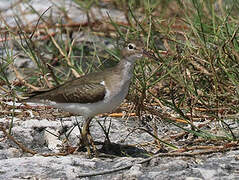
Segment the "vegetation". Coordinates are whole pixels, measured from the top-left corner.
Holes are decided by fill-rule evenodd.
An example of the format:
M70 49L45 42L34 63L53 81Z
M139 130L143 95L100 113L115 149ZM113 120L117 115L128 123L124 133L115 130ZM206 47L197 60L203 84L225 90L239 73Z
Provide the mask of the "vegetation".
M238 140L239 86L239 37L238 33L239 27L238 16L239 8L237 0L226 1L218 0L186 0L182 1L176 0L148 0L126 1L114 0L105 2L94 0L89 1L73 0L76 4L86 12L88 21L84 23L63 23L60 18L58 24L51 24L50 16L46 15L52 8L41 14L31 7L33 12L40 18L36 27L31 24L23 25L20 20L16 17L17 26L13 28L7 26L2 30L2 58L0 66L1 101L13 100L15 102L22 92L44 88L49 88L75 77L94 71L100 70L115 63L113 59L119 59L119 50L123 42L139 40L143 41L146 49L150 52L148 57L141 61L135 69L135 78L131 88L130 94L127 99L142 122L147 125L147 118L151 118L155 123L148 132L157 140L170 142L169 146L173 148L177 146L176 139L189 136L192 144L197 145L199 141L205 143L225 144ZM103 21L97 20L92 9L96 7L102 8L102 4L110 9L117 9L125 13L127 23L115 20L108 14ZM162 121L180 128L183 133L171 134L169 138L159 139L159 133L156 128ZM36 69L18 69L13 66L16 59L21 55L25 58L31 59L37 67ZM76 34L83 33L99 38L103 42L103 46L91 41L77 41ZM9 80L7 73L9 69L15 72L17 79L13 81ZM116 44L117 49L109 49L106 42ZM2 111L6 108L5 103L0 104ZM65 7L59 7L63 14ZM14 42L10 47L9 40ZM10 111L14 117L14 111Z

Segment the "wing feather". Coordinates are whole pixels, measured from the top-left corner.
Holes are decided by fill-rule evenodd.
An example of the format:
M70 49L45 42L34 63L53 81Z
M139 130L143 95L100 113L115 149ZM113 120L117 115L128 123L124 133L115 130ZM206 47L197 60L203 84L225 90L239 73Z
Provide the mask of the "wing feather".
M54 101L60 103L92 103L97 102L104 99L104 98L106 91L105 86L98 80L96 75L96 79L92 81L89 77L90 76L83 76L83 77L70 81L69 81L64 84L59 86L52 89L49 89L37 91L32 92L29 96L29 98L24 100L26 102L36 102L40 100L47 100Z

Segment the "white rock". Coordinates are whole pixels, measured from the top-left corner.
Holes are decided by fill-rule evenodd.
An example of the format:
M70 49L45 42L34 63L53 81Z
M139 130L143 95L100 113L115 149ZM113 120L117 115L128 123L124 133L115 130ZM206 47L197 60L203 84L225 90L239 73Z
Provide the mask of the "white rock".
M62 140L61 142L58 138L59 134L55 129L51 128L46 128L44 132L44 136L45 142L46 142L49 149L55 152L56 152L60 151L58 150L61 149L62 145Z

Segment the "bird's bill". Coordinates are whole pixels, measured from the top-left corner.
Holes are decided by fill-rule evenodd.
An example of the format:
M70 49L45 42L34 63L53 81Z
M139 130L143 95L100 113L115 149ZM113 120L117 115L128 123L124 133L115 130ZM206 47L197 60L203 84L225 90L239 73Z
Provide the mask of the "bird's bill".
M159 60L153 53L144 49L143 50L143 55L144 57L148 57L156 60L157 62Z

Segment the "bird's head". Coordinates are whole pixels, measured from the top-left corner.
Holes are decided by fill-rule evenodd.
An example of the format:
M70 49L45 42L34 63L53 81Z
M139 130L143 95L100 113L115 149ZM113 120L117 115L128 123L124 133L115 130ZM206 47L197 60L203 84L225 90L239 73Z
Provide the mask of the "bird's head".
M122 56L127 59L130 60L136 60L142 57L144 53L143 47L142 44L138 43L128 43L126 47L122 50Z

